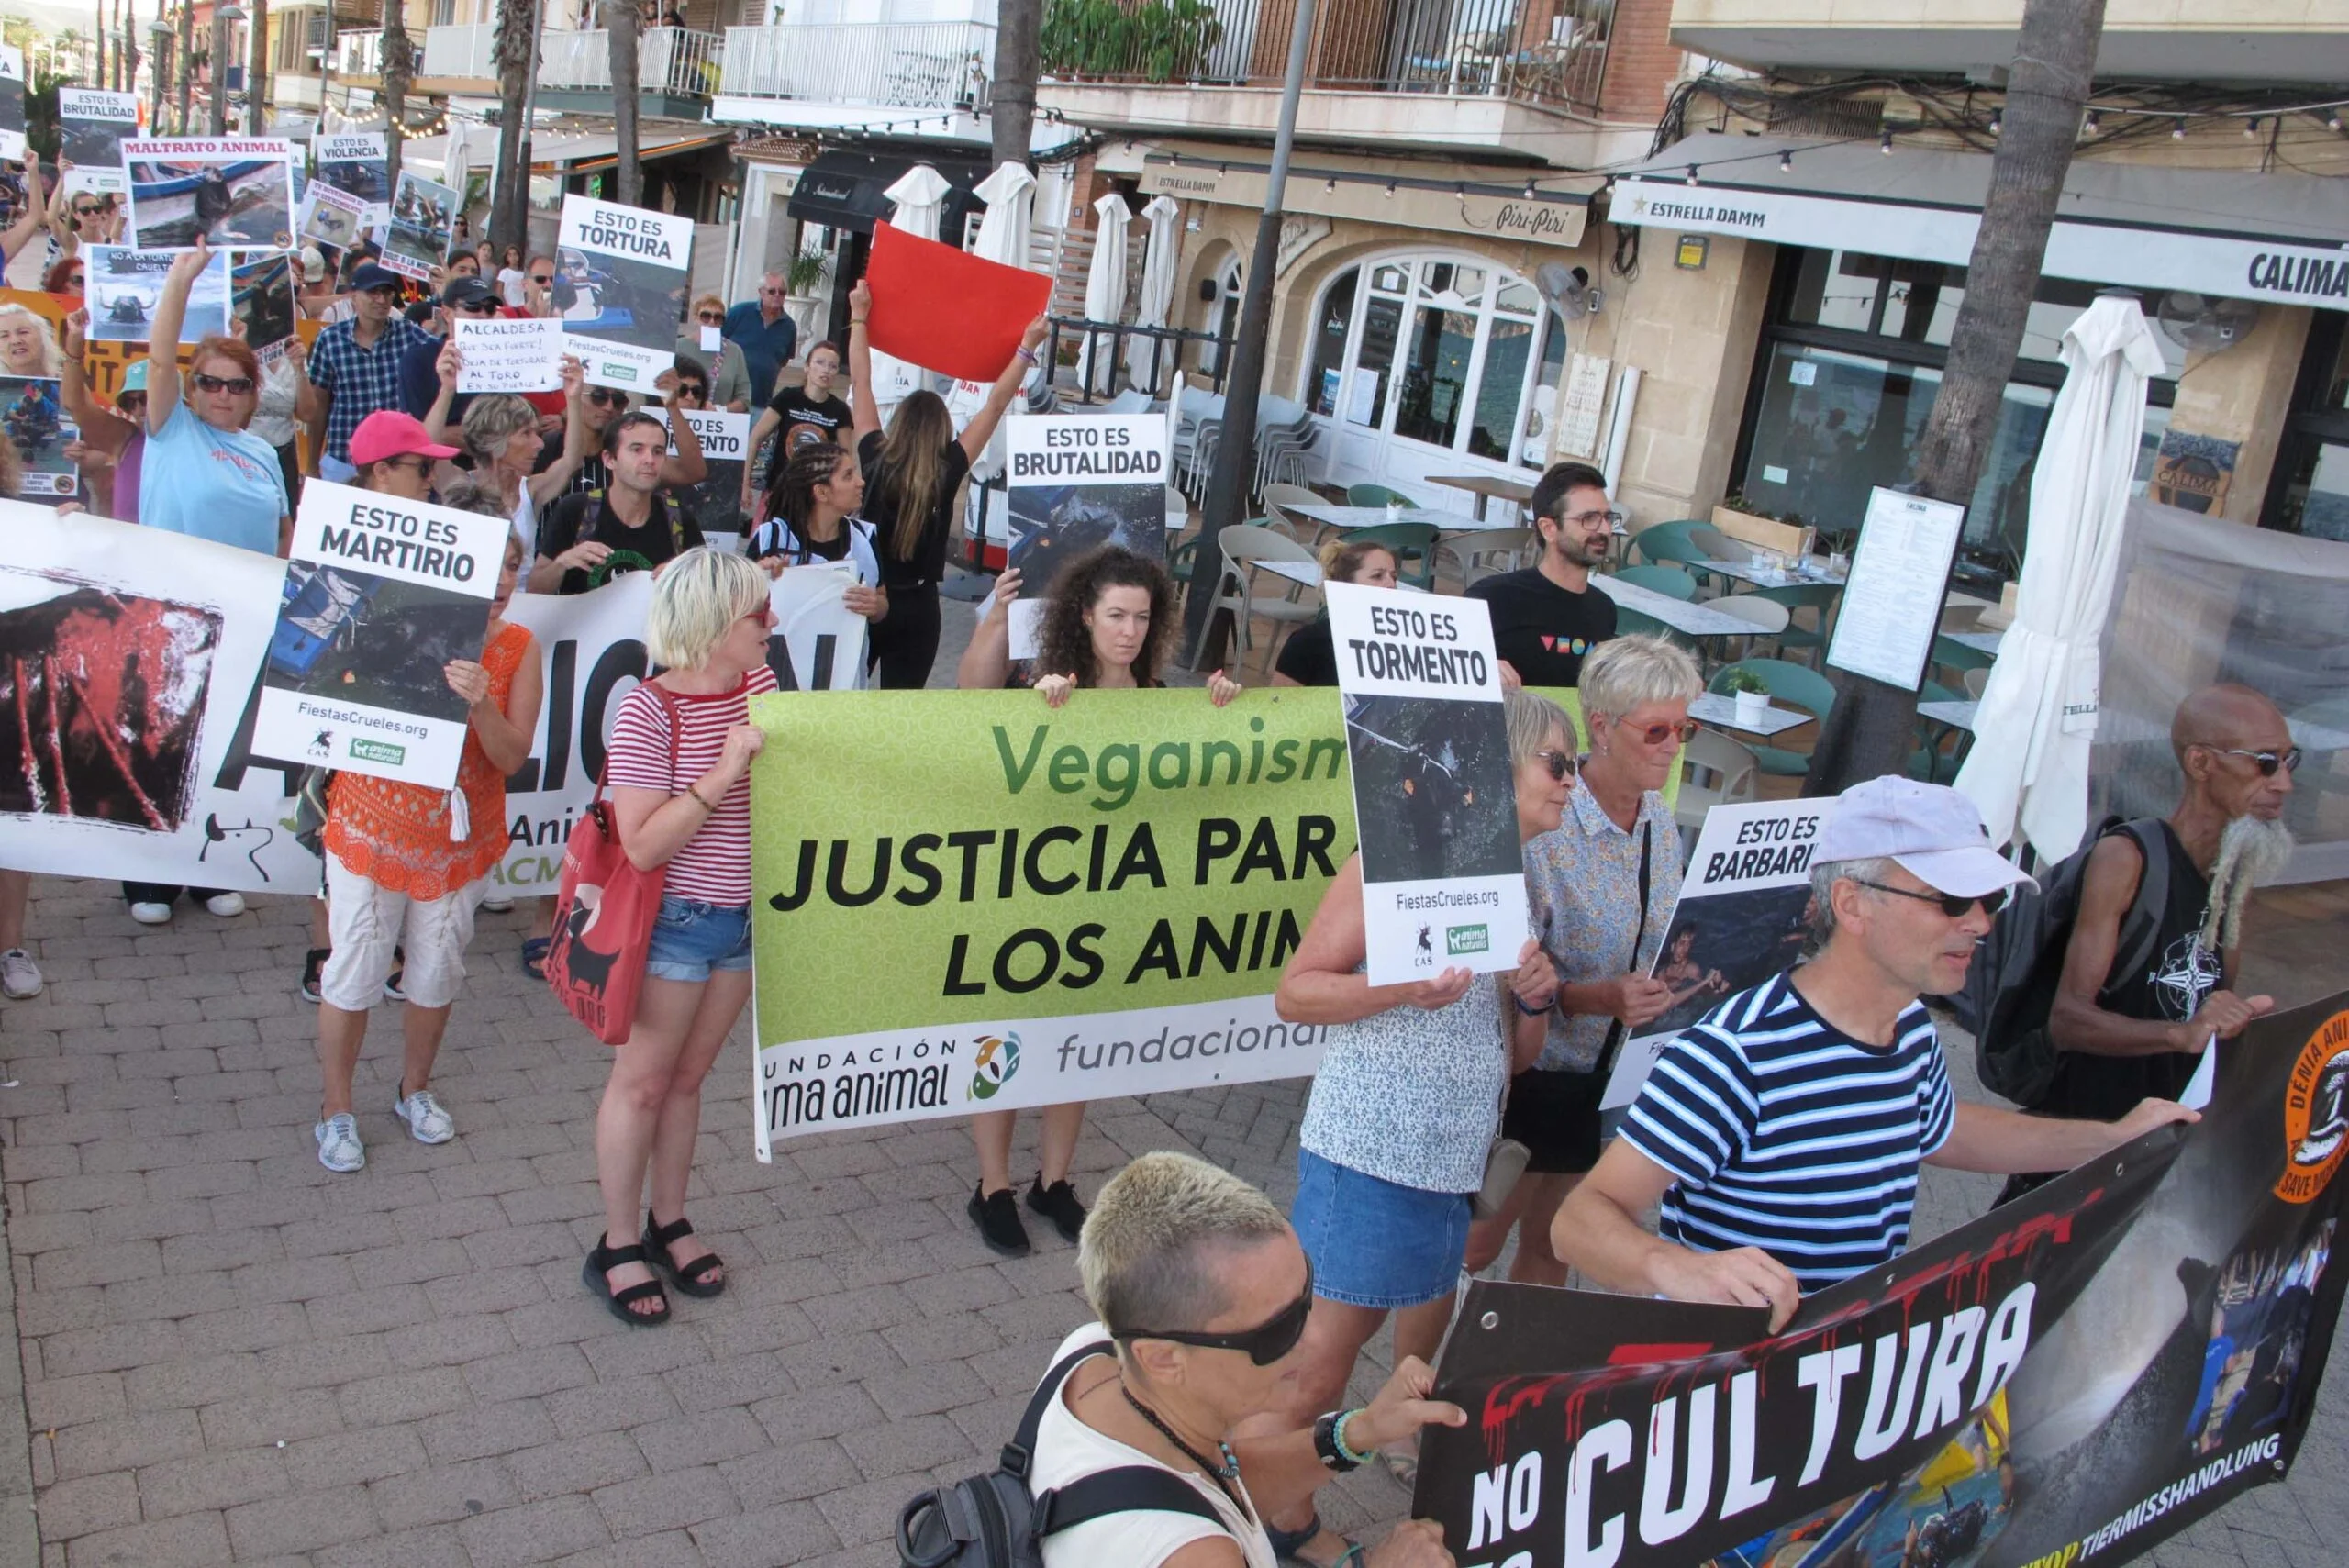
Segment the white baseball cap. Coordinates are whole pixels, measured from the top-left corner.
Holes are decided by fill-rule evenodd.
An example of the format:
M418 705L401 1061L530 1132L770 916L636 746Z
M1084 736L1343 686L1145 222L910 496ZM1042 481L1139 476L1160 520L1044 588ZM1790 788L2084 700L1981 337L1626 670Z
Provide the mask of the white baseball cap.
M1937 891L1960 897L1983 897L2016 884L2038 884L1995 850L1975 804L1954 788L1888 774L1845 789L1827 814L1813 856L1814 863L1888 858Z

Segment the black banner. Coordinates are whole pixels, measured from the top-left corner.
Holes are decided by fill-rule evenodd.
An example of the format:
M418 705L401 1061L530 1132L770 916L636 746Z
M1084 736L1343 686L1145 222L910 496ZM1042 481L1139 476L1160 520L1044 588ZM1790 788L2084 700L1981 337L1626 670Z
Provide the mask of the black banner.
M2341 1273L2327 1267L2342 1196L2332 1178L2349 1141L2349 1016L2338 998L2257 1023L2221 1050L2213 1100L2198 1127L2160 1130L1860 1277L1812 1296L1776 1337L1761 1311L1478 1282L1466 1294L1439 1367L1438 1394L1470 1411L1465 1428L1427 1429L1414 1512L1439 1521L1462 1568L2050 1568L2132 1559L2249 1487L2283 1477L2307 1428L2342 1299Z

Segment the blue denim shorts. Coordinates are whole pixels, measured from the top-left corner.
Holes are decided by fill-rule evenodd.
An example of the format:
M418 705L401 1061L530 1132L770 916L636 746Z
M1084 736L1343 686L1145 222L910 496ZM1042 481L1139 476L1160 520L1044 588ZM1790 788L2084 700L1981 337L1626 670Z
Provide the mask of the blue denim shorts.
M649 946L646 971L648 977L687 983L706 982L714 971L744 971L751 968L751 947L748 905L726 906L665 895L658 910Z
M1442 1298L1455 1289L1464 1256L1471 1218L1469 1195L1435 1193L1403 1185L1334 1163L1309 1151L1299 1150L1299 1187L1292 1208L1291 1222L1312 1266L1314 1295L1331 1301L1370 1308L1398 1309Z

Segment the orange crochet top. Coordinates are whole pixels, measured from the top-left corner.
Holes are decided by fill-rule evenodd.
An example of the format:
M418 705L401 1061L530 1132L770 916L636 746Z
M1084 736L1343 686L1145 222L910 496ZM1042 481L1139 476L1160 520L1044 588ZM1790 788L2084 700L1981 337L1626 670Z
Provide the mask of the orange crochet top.
M451 840L448 791L351 773L336 773L329 781L324 844L350 872L420 902L435 901L488 874L503 858L510 839L505 818L505 781L469 728L462 750L457 781L467 803L471 836L461 843ZM503 711L523 658L534 649L528 628L508 622L487 645L482 657L493 700Z

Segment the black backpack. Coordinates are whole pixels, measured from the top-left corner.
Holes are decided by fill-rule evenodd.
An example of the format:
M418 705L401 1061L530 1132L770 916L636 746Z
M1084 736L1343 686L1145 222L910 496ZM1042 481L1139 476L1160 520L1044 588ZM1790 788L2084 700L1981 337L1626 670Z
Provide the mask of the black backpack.
M1106 1339L1076 1349L1050 1369L1030 1399L1013 1440L1001 1451L996 1470L917 1495L901 1510L895 1534L902 1568L1041 1568L1042 1538L1106 1516L1130 1510L1190 1514L1229 1529L1223 1518L1195 1488L1173 1472L1152 1466L1125 1466L1095 1473L1061 1488L1032 1495L1027 1479L1042 1416L1076 1365L1109 1349Z
M2039 890L2021 889L1975 952L1963 990L1949 1000L1961 1024L1976 1035L1977 1073L1983 1086L2029 1109L2040 1103L2054 1083L2058 1059L2047 1028L2079 901L2086 868L2095 845L2111 832L2126 832L2136 841L2144 863L2137 893L2121 925L2110 977L2134 973L2152 962L2167 900L2168 857L2163 827L2156 818L2132 821L2107 818L2088 842L2042 877Z

